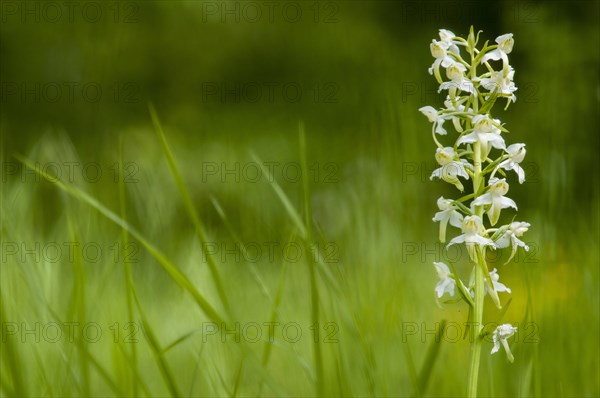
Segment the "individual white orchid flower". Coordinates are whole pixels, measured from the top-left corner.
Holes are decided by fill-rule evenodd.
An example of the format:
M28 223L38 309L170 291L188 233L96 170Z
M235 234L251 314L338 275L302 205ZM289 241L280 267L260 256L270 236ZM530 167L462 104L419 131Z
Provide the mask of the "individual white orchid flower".
M440 135L446 135L447 131L443 128L443 124L445 120L436 109L430 106L426 106L419 108L419 111L427 117L429 121L436 124L435 128L435 132Z
M453 32L445 29L439 29L439 35L442 42L447 44L448 46L448 50L458 55L460 52L455 40L456 36Z
M514 45L514 41L512 33L508 33L497 37L495 40L497 44L497 48L494 50L485 54L481 59L481 63L487 62L489 60L498 60L502 59L505 66L508 66L508 59L507 55L511 53Z
M490 149L490 145L495 148L504 150L506 149L504 139L500 136L500 131L496 126L497 120L493 120L487 115L482 115L478 114L472 118L473 130L472 132L461 137L457 141L457 145L479 142L482 148L482 161L488 154Z
M512 222L509 226L505 233L495 242L498 248L506 248L512 245L512 251L510 256L506 263L510 262L516 253L518 247L522 247L526 251L530 250L527 244L519 239L524 233L528 231L530 224L526 222Z
M491 294L493 301L499 305L499 299L497 293L502 292L506 292L511 293L511 289L505 285L499 282L499 276L495 267L489 274L492 284L493 289L491 291L488 282L484 286L484 295ZM469 289L470 296L474 298L475 295L473 290ZM470 282L473 283L473 281Z
M525 144L521 143L515 143L517 144L512 144L507 147L506 151L509 156L509 158L503 161L497 166L492 174L493 176L498 169L513 170L517 173L518 179L521 184L525 181L525 173L523 169L520 165L524 158L526 153Z
M452 275L449 268L445 263L441 262L433 262L435 267L439 278L440 279L435 288L436 293L438 298L442 297L444 293L448 292L450 296L454 296L456 281Z
M497 222L499 218L501 210L505 208L510 207L517 209L516 203L511 199L504 196L509 191L509 186L505 179L494 179L489 182L490 187L488 192L478 197L472 202L472 206L491 205L487 211L487 214L491 225L494 226Z
M445 68L449 67L449 66L455 62L453 58L449 56L447 50L450 46L450 44L446 42L442 41L438 41L434 39L430 45L430 49L432 56L436 59L432 65L428 70L429 74L434 74L439 83L443 82L442 81L439 70L440 65Z
M514 69L509 66L507 72L503 71L496 72L496 71L490 73L490 77L482 77L480 80L482 86L491 92L496 91L500 94L504 95L509 96L509 101L516 102L516 97L514 93L518 89L513 81L514 77Z
M496 292L506 292L511 293L511 289L499 282L499 276L495 267L489 274L492 282L493 288ZM484 288L485 293L487 293L489 289L488 285L486 284Z
M491 351L491 354L498 352L500 348L500 344L503 345L507 355L507 357L510 362L514 362L514 357L512 353L508 344L507 339L514 335L517 331L517 327L514 327L510 324L502 324L495 329L493 333L493 340L494 346Z
M469 113L473 111L471 109L466 110L464 105L458 103L455 105L451 97L447 95L446 101L445 99L444 105L447 109L453 113L456 112L465 112ZM450 120L451 120L457 132L462 133L463 129L460 123L461 119L456 116L450 116Z
M430 180L436 177L441 179L456 186L461 192L464 191L464 187L458 177L462 177L469 180L469 175L467 172L465 167L471 169L474 167L465 160L460 159L460 161L454 160L456 156L453 147L446 147L444 148L437 148L435 156L436 160L441 167L433 171L432 175L430 176Z
M432 220L435 222L440 222L439 237L440 240L443 244L445 242L446 230L448 222L453 226L460 228L462 227L463 216L457 211L457 207L453 205L451 200L440 197L437 202L438 207L440 211L436 213Z
M463 234L452 239L447 246L448 247L455 244L465 243L470 256L473 261L477 261L475 249L475 245L482 246L482 247L489 246L495 249L496 247L492 240L483 236L484 230L482 221L480 217L476 215L464 217L462 227Z
M449 90L450 96L455 97L456 90L466 91L472 94L477 94L476 90L472 81L464 77L464 72L466 71L466 67L462 64L458 62L453 62L447 67L446 72L447 76L451 81L441 83L438 92L440 92L443 90Z

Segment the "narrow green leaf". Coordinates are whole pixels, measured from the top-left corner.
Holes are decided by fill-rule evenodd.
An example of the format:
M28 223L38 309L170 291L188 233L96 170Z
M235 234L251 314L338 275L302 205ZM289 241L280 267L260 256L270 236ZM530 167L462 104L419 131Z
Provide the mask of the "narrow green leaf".
M125 290L128 320L132 324L135 320L135 316L133 306L133 296L134 286L130 261L123 254L123 270L125 278ZM120 214L123 221L127 222L125 183L125 177L123 174L123 166L119 167L118 179L119 201ZM138 357L136 344L131 344L131 363L130 365L132 373L132 393L134 396L138 395ZM129 235L126 228L121 228L123 249L129 248ZM123 140L121 136L119 140L119 165L123 165Z
M189 192L176 164L173 154L168 144L156 111L152 104L149 104L149 109L152 121L160 142L162 148L182 199L186 210L194 225L197 238L203 251L206 243L208 241L203 224L195 208ZM213 255L206 252L207 263L216 287L220 299L227 311L230 312L230 308L226 292L216 263Z
M444 336L446 324L446 320L442 320L438 333L436 333L435 340L430 346L426 355L425 360L421 369L418 379L419 390L421 394L426 394L430 379L432 373L441 347L442 337Z
M168 363L165 359L157 337L146 317L134 289L133 294L134 300L141 318L144 334L154 356L156 363L169 391L173 397L180 397L181 395L179 392Z
M403 343L404 351L403 349L406 364L408 371L408 375L414 390L414 395L418 397L422 396L420 389L420 387L416 369L410 348L407 342L405 340Z

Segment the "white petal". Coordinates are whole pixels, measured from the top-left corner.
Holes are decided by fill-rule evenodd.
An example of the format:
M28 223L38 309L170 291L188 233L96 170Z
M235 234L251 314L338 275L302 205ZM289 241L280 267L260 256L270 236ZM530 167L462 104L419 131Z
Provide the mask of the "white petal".
M450 216L449 220L451 225L457 227L457 228L461 228L462 227L463 217L460 213L456 211L452 211L450 214Z
M507 287L503 284L499 282L493 282L494 290L497 292L506 292L511 293L511 289Z
M453 175L462 177L466 179L469 179L469 175L466 171L463 163L457 161L453 161L447 166L452 170L451 174Z
M517 174L519 183L522 184L525 180L525 172L521 166L515 163L513 167L513 169Z
M502 59L502 55L503 53L498 49L496 49L484 55L481 61L482 64L490 59L494 60L498 60Z
M517 209L517 207L516 203L511 199L503 196L499 198L500 202L500 207L502 208L506 208L511 207L515 209Z
M438 113L436 109L431 106L426 106L419 108L419 111L425 115L431 123L437 121L438 117Z
M502 343L504 347L506 352L507 358L511 363L514 362L514 357L511 351L507 341L505 339L500 341Z
M435 132L440 135L446 135L447 133L447 132L443 127L444 120L440 118L437 121Z
M478 141L478 137L476 133L474 132L471 133L466 135L465 135L459 138L458 142L457 140L457 145L460 145L466 143L473 143Z
M491 246L495 248L495 246L494 242L490 239L489 239L477 234L475 234L469 237L470 242L477 244L481 246Z
M511 237L511 241L512 240L514 246L518 246L523 247L525 251L528 251L529 249L528 245L513 234Z
M441 178L442 176L443 167L441 167L433 171L430 177L430 179L431 181L434 177Z
M497 239L495 243L498 248L504 248L508 247L511 243L511 238L512 232L507 231L506 233L502 235L499 239Z
M432 221L436 222L448 219L450 217L447 210L443 211L439 211L438 213L437 211L432 220Z
M451 245L464 243L466 238L465 233L454 238L448 243L447 247L451 246Z
M445 243L446 239L446 230L448 222L448 218L443 219L445 220L441 220L439 227L439 239L441 243Z
M449 268L445 263L441 262L433 262L435 268L439 278L442 279L446 279L450 273L450 269Z
M494 340L494 345L491 351L491 354L495 354L499 350L500 346L500 342L496 340Z
M490 204L492 203L493 199L492 195L488 192L488 193L482 195L477 198L472 202L474 204L472 205L478 206Z

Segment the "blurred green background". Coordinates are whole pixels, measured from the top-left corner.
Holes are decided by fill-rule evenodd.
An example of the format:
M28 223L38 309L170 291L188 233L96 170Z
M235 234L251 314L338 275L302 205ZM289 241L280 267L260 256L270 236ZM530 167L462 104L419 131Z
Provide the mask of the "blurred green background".
M489 259L513 291L505 313L487 303L485 321L520 324L520 332L511 344L517 361L510 365L502 353L490 357L491 342L484 344L479 392L483 396L596 396L600 395L598 212L600 9L598 1L421 2L383 1L216 2L188 1L109 2L1 2L0 7L0 118L2 174L2 257L1 272L2 350L0 395L7 396L169 395L214 396L244 395L463 396L466 390L469 343L454 334L463 332L468 309L465 303L438 305L433 292L437 279L432 261L455 261L464 280L470 269L465 253L444 252L432 219L438 196L454 197L454 188L428 178L435 166L429 122L417 111L423 105L442 106L444 98L426 69L433 63L428 45L442 27L464 37L472 24L487 41L510 31L516 40L510 63L516 69L517 101L506 112L497 104L493 115L507 124L507 143L525 142L527 181L521 186L512 178L509 196L519 204L518 220L533 224L525 239L532 249L504 267L506 257ZM92 207L29 172L13 155L20 154L120 215L183 272L219 314L226 314L232 334L212 330L212 321L166 273L141 243ZM203 252L150 117L148 103L154 104L194 208L204 225L207 246ZM316 245L325 255L320 267L313 263L300 229L271 183L275 180L303 220L309 210ZM205 253L213 252L230 306L222 305ZM299 130L305 130L309 204L304 198ZM132 302L124 270L128 258L139 305ZM102 333L98 340L83 337L78 328L91 324ZM318 286L318 326L315 330L310 288ZM245 326L258 324L263 335L251 342ZM279 322L270 343L264 322ZM68 322L77 322L75 337L69 340ZM272 180L260 169L260 164L271 166ZM311 282L311 267L317 267L316 281ZM437 343L435 331L445 332ZM245 246L253 255L240 255Z

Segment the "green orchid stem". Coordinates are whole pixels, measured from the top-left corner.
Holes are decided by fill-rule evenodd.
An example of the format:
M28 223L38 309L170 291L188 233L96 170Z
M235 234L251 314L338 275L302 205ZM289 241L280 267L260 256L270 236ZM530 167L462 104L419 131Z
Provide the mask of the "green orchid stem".
M482 344L481 332L483 321L484 287L484 268L485 264L480 264L484 259L480 252L481 248L476 246L477 255L475 256L477 263L475 267L475 285L474 289L473 324L471 346L471 356L467 397L474 398L477 396L478 379ZM473 146L473 152L472 157L474 166L473 185L473 192L476 197L482 185L483 179L481 154L482 150L480 143L476 142ZM471 78L476 77L477 60L473 50L471 56L472 63L470 68ZM473 96L473 109L475 113L479 112L478 100L477 96ZM483 214L483 206L475 206L475 214L482 218Z
M474 398L477 396L478 378L482 345L481 332L483 321L484 287L484 270L482 266L483 264L477 264L475 267L475 293L473 311L473 323L471 347L471 356L469 378L468 392L467 396L470 398ZM481 256L477 255L477 259L480 261ZM478 252L481 249L477 248Z

